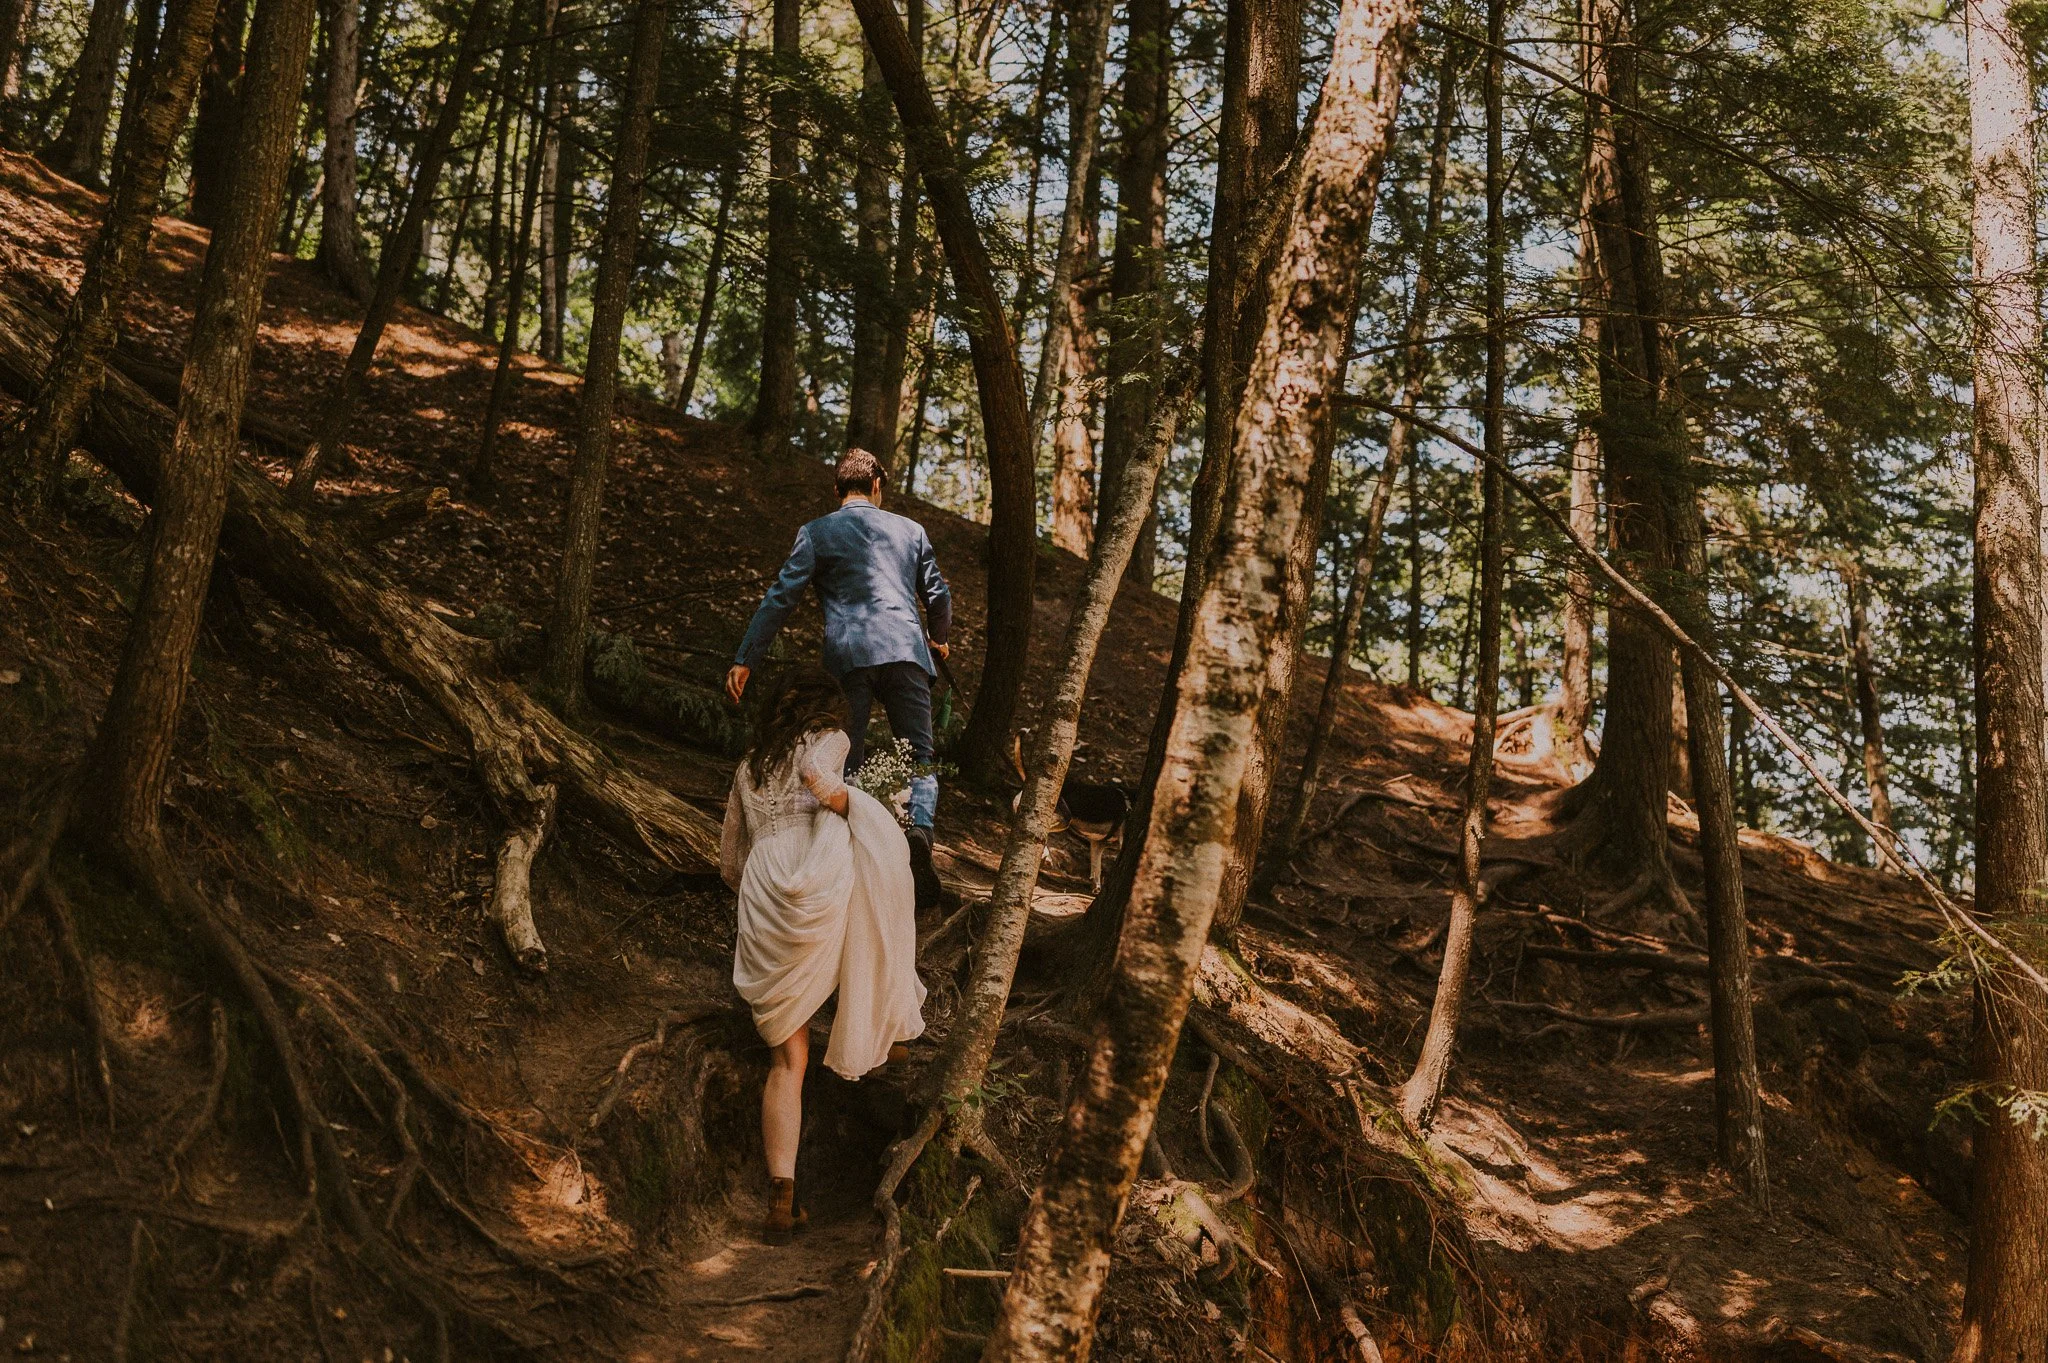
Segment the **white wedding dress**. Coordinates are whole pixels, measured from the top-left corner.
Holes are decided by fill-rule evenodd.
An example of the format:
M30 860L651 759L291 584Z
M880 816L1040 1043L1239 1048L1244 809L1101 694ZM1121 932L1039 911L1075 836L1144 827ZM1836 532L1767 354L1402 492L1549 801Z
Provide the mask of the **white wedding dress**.
M892 1044L921 1035L924 988L917 974L914 889L905 835L885 805L840 778L851 743L844 731L829 730L801 739L792 760L772 771L758 789L744 760L735 775L723 826L721 872L738 894L738 939L733 978L765 1042L777 1046L803 1026L836 991L839 997L824 1063L845 1078L856 1079L884 1062ZM819 803L844 789L850 802L843 818Z

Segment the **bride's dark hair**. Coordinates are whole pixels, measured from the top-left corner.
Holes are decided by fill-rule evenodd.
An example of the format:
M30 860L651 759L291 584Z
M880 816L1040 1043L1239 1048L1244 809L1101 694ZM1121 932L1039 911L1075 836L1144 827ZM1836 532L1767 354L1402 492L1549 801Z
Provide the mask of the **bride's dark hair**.
M775 688L757 717L753 744L744 759L755 787L763 786L771 774L791 758L800 742L811 733L844 728L848 721L847 706L838 684L825 673L815 671L795 673Z

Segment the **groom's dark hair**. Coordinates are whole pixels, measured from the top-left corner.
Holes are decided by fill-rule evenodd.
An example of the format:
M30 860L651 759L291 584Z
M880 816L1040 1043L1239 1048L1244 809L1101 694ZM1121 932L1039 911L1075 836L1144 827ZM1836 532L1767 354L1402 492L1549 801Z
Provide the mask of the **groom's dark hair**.
M838 462L835 473L836 492L842 497L851 493L868 493L877 479L886 479L886 471L880 459L870 451L856 447L846 451Z

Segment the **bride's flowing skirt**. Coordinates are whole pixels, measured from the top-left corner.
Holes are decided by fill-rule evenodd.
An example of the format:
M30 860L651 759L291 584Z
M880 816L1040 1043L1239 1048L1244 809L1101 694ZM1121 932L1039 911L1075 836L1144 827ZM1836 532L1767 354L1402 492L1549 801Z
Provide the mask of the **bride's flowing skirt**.
M888 810L871 796L850 786L847 817L820 811L809 824L787 829L753 845L741 883L734 983L751 1007L758 1031L770 1045L779 1045L808 1021L835 991L840 995L824 1063L845 1078L857 1078L885 1061L891 1044L921 1035L925 990L917 975L913 885L905 836Z

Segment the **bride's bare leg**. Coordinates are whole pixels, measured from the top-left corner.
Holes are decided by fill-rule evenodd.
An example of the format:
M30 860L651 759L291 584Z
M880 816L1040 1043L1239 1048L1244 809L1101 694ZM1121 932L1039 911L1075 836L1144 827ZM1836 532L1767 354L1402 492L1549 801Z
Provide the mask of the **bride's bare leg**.
M771 1061L762 1098L762 1128L768 1175L775 1179L793 1179L800 1137L802 1088L808 1061L808 1026L801 1027L786 1041L771 1049Z

